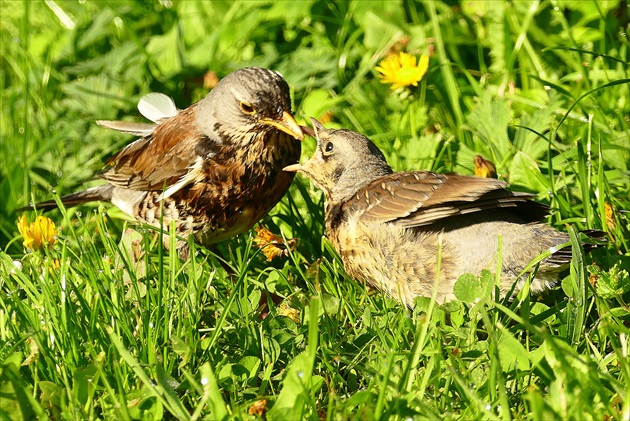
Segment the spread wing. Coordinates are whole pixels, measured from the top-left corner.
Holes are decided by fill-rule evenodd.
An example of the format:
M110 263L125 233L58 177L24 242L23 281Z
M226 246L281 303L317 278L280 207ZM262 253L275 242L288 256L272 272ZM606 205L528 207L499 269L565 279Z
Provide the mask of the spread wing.
M345 210L352 212L359 212L362 220L373 222L391 222L407 227L416 227L426 225L447 217L492 209L504 208L516 211L527 220L533 221L542 219L547 211L547 206L531 201L534 195L509 191L505 183L495 179L456 175L445 175L422 171L396 173L378 179L362 189L344 205Z
M202 135L197 128L194 117L195 104L170 118L164 120L157 125L150 134L131 143L116 154L106 163L106 167L98 176L117 186L137 190L161 190L177 184L181 189L183 180L188 180L189 176L199 164L198 155L195 150L198 142Z

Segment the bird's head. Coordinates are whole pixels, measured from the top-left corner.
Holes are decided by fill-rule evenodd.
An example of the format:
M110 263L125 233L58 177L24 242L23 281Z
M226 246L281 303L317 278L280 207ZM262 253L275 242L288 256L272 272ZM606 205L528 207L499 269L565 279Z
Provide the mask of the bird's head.
M199 103L197 111L197 121L201 130L205 134L215 134L219 138L214 140L223 143L240 141L249 142L253 135L266 133L278 130L300 140L304 139L304 134L291 113L290 89L287 83L279 73L271 70L255 67L238 69L222 79L210 93Z
M340 203L349 199L362 187L368 184L377 178L393 172L382 153L370 139L358 133L348 130L328 130L315 119L311 118L315 131L317 146L315 153L308 161L302 164L295 164L284 168L285 171L298 172L302 173L311 179L315 185L324 191L327 200L334 203Z

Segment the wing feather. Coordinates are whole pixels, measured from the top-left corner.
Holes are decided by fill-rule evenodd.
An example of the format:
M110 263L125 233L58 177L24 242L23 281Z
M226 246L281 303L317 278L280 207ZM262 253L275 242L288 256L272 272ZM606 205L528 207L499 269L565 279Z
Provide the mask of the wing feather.
M125 121L99 120L95 121L100 126L114 130L138 136L148 136L155 130L158 125L163 123L169 119L176 116L179 112L171 98L166 95L159 93L150 93L139 99L138 108L142 115L154 123L131 122Z
M191 163L197 162L198 155L195 150L199 139L203 138L203 134L199 130L195 121L194 104L156 127L151 134L132 143L120 151L107 162L106 168L98 175L114 185L135 190L149 190L158 191L180 182L177 190L183 187L182 180L190 181L190 177L185 177L191 170Z
M179 111L171 98L165 94L153 92L145 95L141 98L138 104L138 109L143 116L154 122L159 123L163 120L168 119L177 115Z
M97 120L96 123L101 126L107 128L125 133L132 134L138 136L145 136L150 135L154 131L158 124L143 123L137 122L118 121L104 120Z
M345 210L359 213L361 220L382 223L395 223L409 228L427 225L447 217L501 208L517 211L525 215L524 219L533 221L542 219L547 211L547 206L531 201L534 195L509 191L505 183L495 179L468 176L439 174L423 171L397 173L382 177L363 188L344 205Z

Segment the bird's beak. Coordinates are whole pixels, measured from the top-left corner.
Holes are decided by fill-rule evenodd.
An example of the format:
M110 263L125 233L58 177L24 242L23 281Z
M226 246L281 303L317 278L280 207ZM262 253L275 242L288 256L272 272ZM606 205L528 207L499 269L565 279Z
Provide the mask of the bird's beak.
M314 129L311 128L307 126L300 126L301 129L304 134L311 137L315 137L316 135Z
M314 129L314 133L315 137L319 140L319 133L327 129L316 119L313 117L311 117L311 121Z
M319 121L312 117L311 119L314 129L311 129L307 127L302 127L302 132L310 136L314 137L318 137L319 133L325 130L325 128ZM307 161L304 165L298 163L284 167L283 170L289 172L302 172L310 176L309 166L311 165L311 161Z
M284 167L283 170L289 172L297 172L301 170L302 170L302 165L298 163L294 164Z
M304 140L304 134L301 128L297 123L292 115L286 111L284 111L281 118L277 120L273 119L265 119L260 122L270 125L290 135L299 140Z

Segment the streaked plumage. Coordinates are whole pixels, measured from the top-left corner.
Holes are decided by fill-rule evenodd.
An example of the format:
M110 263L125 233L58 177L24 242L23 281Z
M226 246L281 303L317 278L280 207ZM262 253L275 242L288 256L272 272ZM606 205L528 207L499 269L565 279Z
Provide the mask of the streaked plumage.
M497 270L498 235L502 236L501 294L507 294L523 269L542 252L553 249L569 240L568 235L539 222L547 214L547 207L532 201L533 195L509 191L506 184L496 179L434 173L423 171L393 173L381 152L366 136L347 130L327 130L313 118L317 142L316 152L308 162L287 167L286 171L298 171L309 177L326 194L325 219L327 236L341 257L348 274L390 294L411 307L416 296L432 296L435 279L439 277L437 300L443 302L454 299L453 286L458 277L465 273L479 274L483 269ZM571 260L570 247L555 252L542 262L530 290L535 293L550 287L557 281L559 271ZM522 287L525 277L518 278L516 292Z
M201 244L216 243L246 231L269 212L285 194L294 176L282 171L283 167L299 159L303 133L292 116L289 87L280 74L270 70L252 67L238 70L225 77L204 99L183 110L177 110L171 99L161 94L149 94L140 101L139 109L154 124L104 121L97 122L102 126L143 137L128 145L112 157L98 176L108 183L63 197L62 201L68 206L96 200L110 201L126 213L143 222L159 227L162 207L164 227L175 219L178 235L186 238L192 233ZM36 205L37 210L56 207L54 200ZM178 246L185 256L185 241L179 241Z

